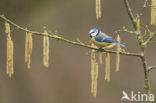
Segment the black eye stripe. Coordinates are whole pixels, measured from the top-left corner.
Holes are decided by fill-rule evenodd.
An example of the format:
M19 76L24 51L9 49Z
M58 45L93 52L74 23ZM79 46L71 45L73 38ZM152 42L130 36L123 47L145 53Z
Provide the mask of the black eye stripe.
M96 33L94 31L90 33Z

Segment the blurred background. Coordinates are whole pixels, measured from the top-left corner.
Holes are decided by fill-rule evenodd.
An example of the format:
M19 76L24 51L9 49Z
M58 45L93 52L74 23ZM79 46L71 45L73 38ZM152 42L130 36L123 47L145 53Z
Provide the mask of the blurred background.
M25 32L19 30L15 30L11 33L15 48L14 49L14 65L15 73L11 79L6 74L6 37L4 31L4 21L0 18L0 103L121 103L122 92L124 89L129 95L131 91L145 93L144 88L144 76L142 66L140 59L135 57L121 56L120 72L116 73L115 70L115 55L111 54L111 82L107 83L104 79L104 64L100 65L99 70L98 88L97 97L94 99L90 92L91 83L90 68L90 55L86 55L90 50L82 47L76 46L60 41L50 39L50 64L49 68L44 68L42 61L42 37L33 35L33 50L31 60L31 69L28 70L24 61L25 45ZM113 37L116 37L114 31L118 30L125 26L130 30L134 30L129 19L124 5L123 0L102 0L102 18L96 21L95 10L95 0L0 0L0 14L4 14L8 18L20 26L36 31L43 32L43 26L45 26L52 31L58 30L58 35L74 41L78 38L85 43L89 45L90 39L88 32L91 28L97 28ZM134 52L139 52L139 50L135 36L125 33L120 34L123 43L128 46L127 51ZM156 54L155 56L156 49L155 43L151 43L146 49L146 52L149 65L156 65ZM130 0L130 5L132 6L134 14L140 12L143 5L143 0ZM152 70L150 74L151 85L153 93L156 95L156 80L155 78L156 70ZM150 8L145 8L144 15L142 18L144 24L150 24ZM154 30L155 26L150 29Z

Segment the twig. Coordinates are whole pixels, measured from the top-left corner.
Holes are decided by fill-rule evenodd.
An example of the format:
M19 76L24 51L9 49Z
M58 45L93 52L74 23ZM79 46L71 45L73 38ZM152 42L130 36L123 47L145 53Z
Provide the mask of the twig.
M129 4L128 0L124 0L125 6L127 10L127 12L132 23L135 30L137 29L136 26L136 19L135 19Z
M143 65L144 74L145 80L145 89L147 94L150 95L152 93L151 88L149 75L149 71L147 66L147 62L145 58L146 58L144 52L144 47L142 50L142 56L140 57ZM154 101L150 101L150 103L154 103Z
M142 36L145 37L148 31L149 34L151 32L148 26L148 25L141 24L141 25L145 30L145 35Z
M77 45L83 47L96 50L100 50L97 48L93 47L89 45L87 45L83 43L72 41L67 39L53 34L49 34L45 35L46 34L34 31L31 31L20 26L16 24L8 19L3 15L0 15L0 19L1 18L9 23L14 26L23 31L32 33L33 34L41 36L48 36L48 37L63 41L73 45ZM120 52L121 55L134 56L140 57L140 54L138 53L122 52ZM116 51L110 50L101 49L100 51L102 52L106 52L114 54L116 54Z
M144 0L144 2L143 7L141 11L140 16L142 16L144 11L147 6L147 1L149 0Z
M146 45L150 43L152 39L156 36L156 32L150 32L150 34L149 38L145 41L143 45Z
M156 69L156 66L151 66L153 67L148 67L148 71L150 72L151 70Z
M115 32L116 34L120 32L125 32L131 34L136 35L136 31L131 31L127 30L125 26L123 26L123 28L119 30L116 30Z
M142 62L143 66L144 73L145 81L145 87L147 94L151 94L151 89L150 82L148 69L147 64L147 60L146 62L145 56L144 49L142 49L142 56L140 58ZM151 103L153 103L152 101Z
M151 69L156 69L156 66L154 66L149 69L153 70Z
M149 0L144 0L144 5L143 6L144 8L147 7L147 1Z
M127 12L131 21L136 32L135 32L137 39L139 43L139 45L141 45L143 41L143 40L140 29L139 27L141 27L136 25L138 25L137 22L139 20L136 20L140 18L138 14L137 19L135 18L130 7L128 0L124 0L124 3L127 10ZM139 24L140 26L140 23Z

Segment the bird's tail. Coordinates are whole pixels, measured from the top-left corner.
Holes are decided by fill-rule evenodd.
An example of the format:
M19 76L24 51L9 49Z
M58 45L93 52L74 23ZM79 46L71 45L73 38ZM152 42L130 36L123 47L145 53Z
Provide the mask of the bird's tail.
M116 41L114 43L121 46L125 48L126 48L128 47Z

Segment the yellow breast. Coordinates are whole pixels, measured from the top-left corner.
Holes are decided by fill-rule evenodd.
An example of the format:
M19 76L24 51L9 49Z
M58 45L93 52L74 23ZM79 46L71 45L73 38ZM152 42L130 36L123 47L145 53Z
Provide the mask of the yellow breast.
M100 42L98 42L94 39L96 38L91 38L91 40L95 45L103 47L111 45L112 43Z

